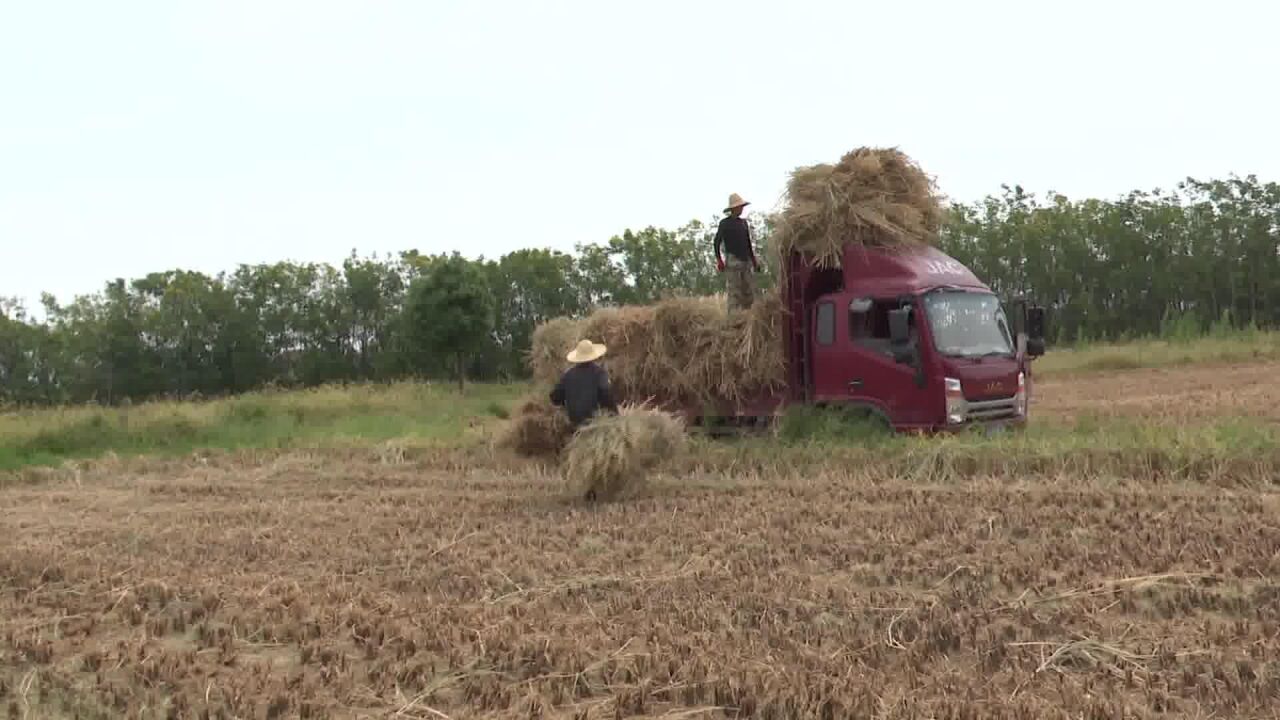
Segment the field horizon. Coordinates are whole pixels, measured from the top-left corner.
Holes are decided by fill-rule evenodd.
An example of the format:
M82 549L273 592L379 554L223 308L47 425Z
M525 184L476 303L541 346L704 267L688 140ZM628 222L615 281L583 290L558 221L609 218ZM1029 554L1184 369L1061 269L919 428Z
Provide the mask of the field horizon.
M55 466L64 461L86 459L110 452L127 456L152 454L179 455L202 450L224 450L347 447L395 442L407 446L452 446L483 441L510 416L521 398L543 389L528 381L503 384L473 383L461 394L452 382L402 381L387 383L344 383L299 390L271 389L220 398L159 400L124 406L75 405L49 408L10 408L0 412L0 473L32 465ZM1032 364L1037 386L1033 398L1032 435L1042 430L1063 437L1063 418L1050 416L1050 428L1039 428L1043 386L1083 379L1132 371L1262 365L1280 358L1280 332L1240 331L1183 340L1149 339L1116 344L1093 344L1053 350ZM1071 432L1092 431L1088 417L1071 417ZM1245 432L1267 432L1266 426Z

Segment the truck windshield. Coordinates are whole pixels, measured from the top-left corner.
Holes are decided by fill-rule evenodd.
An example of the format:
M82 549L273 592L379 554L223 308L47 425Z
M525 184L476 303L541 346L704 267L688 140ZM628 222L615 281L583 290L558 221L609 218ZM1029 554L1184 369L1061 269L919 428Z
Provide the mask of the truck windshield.
M936 349L945 356L976 357L994 355L1012 355L1014 351L1007 318L996 296L986 293L951 291L940 291L927 294L924 300Z

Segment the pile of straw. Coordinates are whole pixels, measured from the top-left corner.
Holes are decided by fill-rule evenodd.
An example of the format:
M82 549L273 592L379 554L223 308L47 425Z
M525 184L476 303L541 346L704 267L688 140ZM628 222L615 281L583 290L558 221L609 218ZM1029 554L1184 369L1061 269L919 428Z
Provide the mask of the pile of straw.
M499 440L499 446L512 450L522 457L552 459L558 458L572 435L571 425L564 410L555 406L550 401L548 392L538 396L531 396L523 401L516 414L507 425L505 432Z
M585 425L571 438L564 452L563 472L573 491L588 499L613 500L631 496L644 487L649 472L666 459L673 457L683 449L686 438L682 422L675 415L642 406L623 405L618 415L601 415Z
M931 243L942 224L944 210L933 180L909 157L895 148L864 148L849 151L836 165L821 164L799 168L793 172L787 187L788 203L775 219L774 248L784 259L795 249L820 267L839 267L844 246L848 244L887 248Z
M685 404L722 400L735 401L785 386L785 366L781 333L782 300L773 294L757 300L748 312L728 314L723 296L700 298L671 298L655 305L600 309L581 321L558 319L539 327L533 335L529 360L536 380L553 384L567 367L566 354L582 337L608 345L608 352L602 363L610 377L613 392L620 402L647 402Z

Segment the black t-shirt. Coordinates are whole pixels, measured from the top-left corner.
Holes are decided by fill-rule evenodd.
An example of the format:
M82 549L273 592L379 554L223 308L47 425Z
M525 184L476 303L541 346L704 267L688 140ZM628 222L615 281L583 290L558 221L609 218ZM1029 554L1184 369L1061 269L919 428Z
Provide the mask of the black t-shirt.
M554 404L565 407L572 425L578 426L590 419L602 408L613 412L617 412L617 406L610 390L608 377L603 367L595 362L576 364L567 370L551 393L551 399Z
M743 261L751 261L754 256L749 227L745 219L741 217L730 216L721 220L714 241L715 254L720 257L722 245L725 252Z

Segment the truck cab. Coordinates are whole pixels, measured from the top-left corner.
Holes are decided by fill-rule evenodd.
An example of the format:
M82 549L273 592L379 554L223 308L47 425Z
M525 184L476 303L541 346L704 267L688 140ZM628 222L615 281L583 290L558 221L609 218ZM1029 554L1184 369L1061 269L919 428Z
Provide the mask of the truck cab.
M1012 319L996 294L962 264L933 247L878 249L851 245L846 248L840 268L814 268L796 256L791 259L785 279L789 311L789 355L791 402L855 407L869 411L900 431L955 430L972 426L1020 425L1026 421L1031 383L1031 360L1044 352L1042 309L1020 306Z

